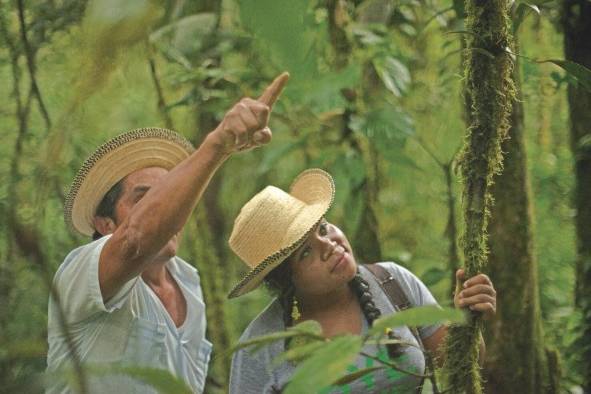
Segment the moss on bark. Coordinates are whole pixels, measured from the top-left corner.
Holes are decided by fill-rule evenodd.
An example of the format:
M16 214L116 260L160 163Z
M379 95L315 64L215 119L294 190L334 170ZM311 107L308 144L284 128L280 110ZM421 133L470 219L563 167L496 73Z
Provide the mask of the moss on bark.
M463 194L464 232L461 239L461 246L464 252L466 275L470 277L482 271L487 259L487 237L486 230L492 204L490 188L493 182L493 175L500 172L502 164L501 141L505 138L509 125L509 117L514 95L514 87L512 79L513 63L508 51L513 49L512 37L509 26L509 2L502 0L466 0L466 27L471 33L467 43L466 72L466 85L467 93L471 99L470 121L460 162L464 187ZM444 373L446 385L445 389L455 393L482 393L482 385L478 363L478 352L479 334L482 324L477 316L471 315L469 326L451 327L448 335Z

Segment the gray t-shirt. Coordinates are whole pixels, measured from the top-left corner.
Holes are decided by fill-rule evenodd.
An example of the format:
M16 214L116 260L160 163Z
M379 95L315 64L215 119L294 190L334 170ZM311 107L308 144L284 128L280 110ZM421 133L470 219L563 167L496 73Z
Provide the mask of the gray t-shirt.
M273 361L284 349L284 341L277 341L252 354L248 348L237 351L233 356L230 383L230 394L279 393L289 381L296 368L296 364L285 362L274 367ZM421 382L421 378L393 370L388 369L376 371L342 387L333 387L320 393L416 393L417 387ZM416 276L406 269L394 263L379 263L395 277L407 296L411 306L436 305L436 301L428 289ZM240 338L241 342L256 337L285 329L281 307L276 298L263 312L252 321ZM404 370L424 374L425 362L422 352L414 346L407 346L399 357L394 362ZM364 267L360 265L360 273L368 282L376 305L384 315L396 313L387 296L382 290L373 275ZM349 372L376 365L379 363L360 355L348 369ZM393 329L397 337L418 346L417 341L406 326ZM387 351L374 345L368 345L363 348L363 352L372 354L387 360ZM430 337L441 325L433 325L418 328L422 339ZM364 319L363 333L367 331L367 324Z

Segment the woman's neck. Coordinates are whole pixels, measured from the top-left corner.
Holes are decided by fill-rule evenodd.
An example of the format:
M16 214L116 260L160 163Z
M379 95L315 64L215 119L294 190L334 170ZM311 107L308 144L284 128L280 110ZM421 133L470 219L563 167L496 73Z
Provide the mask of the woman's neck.
M311 295L304 295L296 293L296 298L300 307L303 320L316 320L321 321L330 316L338 315L342 313L349 313L352 307L355 309L359 307L359 303L349 284L345 285L328 293Z

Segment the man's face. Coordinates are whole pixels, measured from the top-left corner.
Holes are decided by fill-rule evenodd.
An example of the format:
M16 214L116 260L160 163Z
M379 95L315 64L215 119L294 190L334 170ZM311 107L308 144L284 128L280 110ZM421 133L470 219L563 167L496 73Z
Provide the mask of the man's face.
M142 199L149 189L161 181L168 171L159 167L150 167L135 171L128 175L123 181L123 190L121 196L115 206L115 216L117 220L115 224L118 227L129 215L133 207ZM179 238L176 233L161 250L155 258L155 261L166 261L175 256L178 248Z

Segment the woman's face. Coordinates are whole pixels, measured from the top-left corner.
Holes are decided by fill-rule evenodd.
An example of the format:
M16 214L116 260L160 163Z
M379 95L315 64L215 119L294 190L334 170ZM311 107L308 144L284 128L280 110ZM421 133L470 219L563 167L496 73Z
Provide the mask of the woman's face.
M337 227L323 219L309 235L302 245L292 254L289 261L293 273L292 279L298 295L303 297L312 296L321 296L337 289L344 284L348 283L355 275L357 270L357 265L348 240L342 231Z

